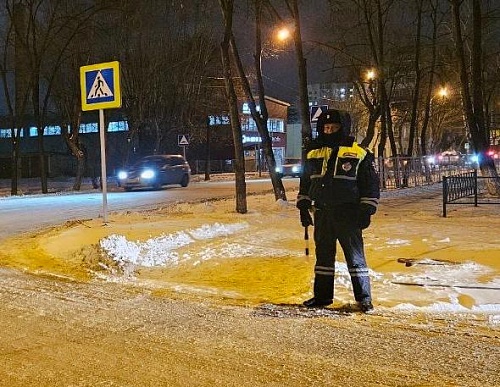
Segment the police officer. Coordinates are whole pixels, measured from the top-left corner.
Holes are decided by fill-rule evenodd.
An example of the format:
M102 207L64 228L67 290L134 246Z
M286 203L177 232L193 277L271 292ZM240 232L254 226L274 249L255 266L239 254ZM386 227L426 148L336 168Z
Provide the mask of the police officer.
M350 135L350 117L348 113L335 110L327 110L318 117L317 126L317 138L313 141L306 154L304 170L300 180L300 187L297 199L297 207L300 211L301 224L305 227L313 224L310 210L314 213L314 239L316 248L316 257L314 285L314 297L302 303L307 307L323 307L333 303L336 246L337 239L343 250L351 279L355 299L361 311L367 312L373 309L369 275L365 257L362 234L362 230L370 225L371 216L376 212L380 195L378 177L374 167L374 157L372 153L358 145Z

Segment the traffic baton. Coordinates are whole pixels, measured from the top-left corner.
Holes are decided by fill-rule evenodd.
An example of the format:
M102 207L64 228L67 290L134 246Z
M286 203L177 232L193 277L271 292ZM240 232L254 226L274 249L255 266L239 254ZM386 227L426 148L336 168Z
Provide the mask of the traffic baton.
M308 256L309 256L309 241L308 226L306 226L304 227L304 231L305 249L305 255Z

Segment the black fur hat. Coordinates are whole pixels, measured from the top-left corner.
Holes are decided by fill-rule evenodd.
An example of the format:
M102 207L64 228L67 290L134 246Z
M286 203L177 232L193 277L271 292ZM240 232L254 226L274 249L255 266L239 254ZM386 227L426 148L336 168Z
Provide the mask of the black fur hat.
M320 114L317 121L316 130L319 136L323 135L324 131L324 125L328 123L341 123L342 134L347 137L350 133L351 127L351 119L349 113L342 111L334 109L328 109Z
M326 111L321 113L318 119L318 123L321 119L321 121L323 125L327 123L341 123L341 119L339 110L330 109Z

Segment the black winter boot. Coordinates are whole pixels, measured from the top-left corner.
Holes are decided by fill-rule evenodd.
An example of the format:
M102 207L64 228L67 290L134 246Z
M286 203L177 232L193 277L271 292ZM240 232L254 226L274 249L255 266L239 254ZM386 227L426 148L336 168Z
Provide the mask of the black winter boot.
M330 299L318 299L314 297L310 299L303 302L303 305L309 308L319 308L327 306L332 304L334 300Z
M372 305L371 301L367 300L365 301L359 302L359 306L361 311L364 313L368 313L374 309L373 305Z

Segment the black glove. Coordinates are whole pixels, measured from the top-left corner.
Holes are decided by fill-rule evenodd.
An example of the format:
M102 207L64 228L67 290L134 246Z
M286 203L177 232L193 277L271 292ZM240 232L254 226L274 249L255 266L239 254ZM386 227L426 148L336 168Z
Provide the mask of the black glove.
M369 212L365 211L360 211L358 215L358 225L361 230L368 228L371 222L371 215Z
M302 198L297 201L296 206L299 210L310 210L312 207L312 203L310 199Z
M313 224L313 220L310 213L308 209L301 209L300 212L300 220L303 227L312 226Z

